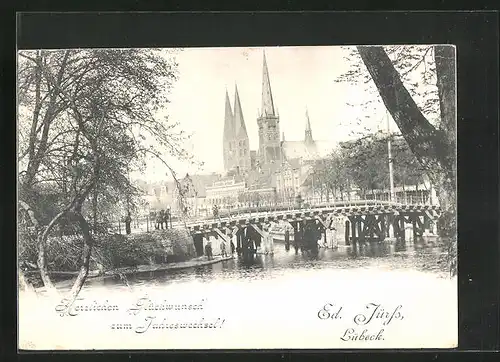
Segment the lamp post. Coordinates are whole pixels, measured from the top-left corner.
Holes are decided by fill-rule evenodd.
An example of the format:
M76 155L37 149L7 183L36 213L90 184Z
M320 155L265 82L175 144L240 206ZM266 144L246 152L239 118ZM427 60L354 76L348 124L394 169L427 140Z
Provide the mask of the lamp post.
M149 205L150 206L149 202L146 202L147 212L146 218L147 224L147 233L149 233L149 224L150 220L149 219L150 213L150 209Z
M311 180L312 188L312 197L311 204L315 203L314 202L315 191L314 186L314 179L315 171L313 171L312 174L312 182Z
M387 139L388 155L389 171L390 193L390 201L392 202L396 201L395 198L394 190L393 169L393 161L391 151L390 129L389 114L388 110L386 119L387 121L387 133L388 137Z

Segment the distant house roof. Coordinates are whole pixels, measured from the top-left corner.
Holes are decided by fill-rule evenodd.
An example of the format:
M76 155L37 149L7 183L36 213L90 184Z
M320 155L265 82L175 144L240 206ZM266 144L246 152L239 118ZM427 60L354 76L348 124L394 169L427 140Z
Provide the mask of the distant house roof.
M251 170L248 174L247 179L248 187L252 189L256 189L264 188L275 187L275 172L279 169L280 165L279 163L271 163L265 166L268 166L260 170Z
M187 174L184 178L180 179L179 181L186 193L184 196L189 197L206 197L206 187L212 185L214 181L219 180L219 175L215 174L201 175L191 175ZM178 198L178 190L177 185L174 184L172 190Z
M217 174L209 174L207 175L188 175L191 181L191 185L192 189L189 191L187 196L192 197L196 196L201 197L206 197L206 187L211 185L220 178Z

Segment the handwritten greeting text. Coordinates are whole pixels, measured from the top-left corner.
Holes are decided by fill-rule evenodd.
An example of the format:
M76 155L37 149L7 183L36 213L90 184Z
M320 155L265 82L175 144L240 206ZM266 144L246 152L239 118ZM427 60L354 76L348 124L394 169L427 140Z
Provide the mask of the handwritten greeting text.
M181 302L176 302L165 300L154 300L147 296L135 300L131 305L124 307L118 304L107 301L88 301L81 297L74 300L64 299L55 307L55 311L62 317L67 316L76 317L86 313L117 312L124 311L126 316L120 315L123 320L118 321L110 325L110 329L115 331L122 330L129 330L134 331L139 334L154 330L199 329L213 329L222 328L226 319L221 317L206 317L202 314L205 310L206 299L201 299L197 301Z

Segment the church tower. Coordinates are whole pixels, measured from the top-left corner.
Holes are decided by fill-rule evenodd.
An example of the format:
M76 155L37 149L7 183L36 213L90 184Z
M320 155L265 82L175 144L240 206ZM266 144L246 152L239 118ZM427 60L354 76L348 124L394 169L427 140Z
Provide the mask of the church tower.
M249 138L247 132L242 109L238 91L237 86L235 86L234 118L234 133L235 155L235 166L239 172L243 174L249 171L251 167L251 159L249 145Z
M228 93L226 88L225 113L224 125L223 136L223 152L224 168L226 172L235 166L234 158L235 154L235 150L234 121L234 116L232 112L231 106Z
M306 117L305 136L304 143L308 153L311 155L313 155L317 153L317 149L316 144L312 136L312 130L309 116L307 108L306 109Z
M273 100L265 52L264 50L263 59L263 69L262 92L262 103L260 113L260 115L257 120L258 125L259 143L259 160L261 167L265 167L271 163L280 161L281 159L280 137L279 122L279 117L275 111Z

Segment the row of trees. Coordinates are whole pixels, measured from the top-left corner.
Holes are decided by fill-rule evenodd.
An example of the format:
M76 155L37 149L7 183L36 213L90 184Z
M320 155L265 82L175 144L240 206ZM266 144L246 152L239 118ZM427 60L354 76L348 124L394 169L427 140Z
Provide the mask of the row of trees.
M418 185L423 183L423 169L409 148L407 143L401 135L395 134L388 135L380 133L374 133L353 141L341 143L340 148L335 150L326 158L316 161L313 167L311 185L316 193L320 193L328 202L331 196L336 196L342 200L349 199L352 188L358 188L361 197L366 199L366 195L380 189L389 189L390 185L389 179L388 138L391 142L394 185L404 187L410 185Z
M19 145L19 211L27 231L21 234L20 245L36 245L37 253L36 263L45 287L53 289L47 268L46 250L48 237L63 227L70 227L82 240L81 268L71 292L71 297L76 297L87 276L92 252L97 238L97 221L122 202L128 208L133 207L138 191L132 184L129 177L131 171L144 169L147 158L152 157L159 159L169 169L166 156L191 160L182 146L184 135L176 129L178 124L158 115L168 102L168 92L177 78L175 58L163 50L151 49L87 49L83 50L69 49L65 50L48 50L20 51L18 55Z

